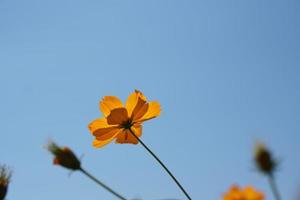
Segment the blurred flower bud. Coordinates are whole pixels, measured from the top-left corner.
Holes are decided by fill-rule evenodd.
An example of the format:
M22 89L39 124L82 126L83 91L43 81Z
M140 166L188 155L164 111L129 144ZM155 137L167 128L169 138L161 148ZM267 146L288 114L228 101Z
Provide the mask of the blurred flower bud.
M10 181L11 175L11 171L8 167L4 165L0 165L0 200L4 200L5 197L7 193L8 187Z
M81 164L79 160L73 152L67 147L60 147L56 144L54 142L50 141L47 145L47 149L55 156L53 162L55 165L59 165L66 168L73 170L78 170L81 168Z
M258 169L260 171L266 174L271 175L272 175L275 170L277 166L277 164L273 157L271 152L267 149L265 145L261 143L257 143L255 149L255 162Z

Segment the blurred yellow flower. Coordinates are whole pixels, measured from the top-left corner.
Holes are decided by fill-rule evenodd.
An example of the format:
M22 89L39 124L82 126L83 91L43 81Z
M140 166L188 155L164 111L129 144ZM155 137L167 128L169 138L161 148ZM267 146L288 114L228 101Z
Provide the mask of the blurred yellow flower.
M91 132L95 137L93 144L93 146L99 148L104 146L114 140L118 143L121 144L125 143L138 144L138 140L131 134L130 129L134 132L137 137L140 137L142 134L142 122L159 116L161 110L159 102L148 102L145 96L139 91L135 89L135 92L130 95L127 100L125 106L122 103L117 97L113 96L105 96L100 102L100 110L104 113L104 118L97 119L91 122L88 127Z
M256 191L252 186L248 186L243 189L242 189L235 185L233 185L229 191L223 196L223 200L264 200L264 194L261 192Z

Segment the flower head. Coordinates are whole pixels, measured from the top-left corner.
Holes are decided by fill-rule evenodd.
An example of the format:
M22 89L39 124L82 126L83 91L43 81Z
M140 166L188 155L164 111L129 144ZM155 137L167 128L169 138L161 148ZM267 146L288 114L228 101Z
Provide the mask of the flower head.
M223 195L223 200L264 200L264 194L261 192L256 191L252 186L248 186L243 189L238 187L239 186L233 185L229 191L227 193Z
M11 171L8 167L4 165L0 165L0 200L3 200L5 197L7 193L8 187L10 181L11 175Z
M81 164L79 160L73 152L67 147L60 147L56 144L54 142L50 141L47 145L47 149L55 156L53 162L55 165L59 165L66 168L73 170L78 170L81 168Z
M262 172L266 174L272 175L277 166L277 162L273 159L272 153L268 150L264 144L260 143L258 143L257 145L256 143L254 158L257 168Z
M91 132L95 137L93 144L93 146L99 148L104 146L114 140L120 144L128 143L133 144L138 144L138 140L131 134L131 130L139 138L142 134L142 122L159 116L161 110L159 102L148 102L145 96L139 91L135 90L128 98L125 105L115 96L105 96L100 102L100 109L103 113L105 117L94 120L90 123L88 127Z

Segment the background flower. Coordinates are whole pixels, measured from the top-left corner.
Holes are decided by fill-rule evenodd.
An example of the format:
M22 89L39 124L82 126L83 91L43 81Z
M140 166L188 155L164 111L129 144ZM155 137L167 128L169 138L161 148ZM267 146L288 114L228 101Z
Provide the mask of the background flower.
M55 143L53 141L49 141L49 142L46 146L50 153L51 152L54 156L53 162L55 165L59 165L68 169L74 170L78 170L81 168L81 164L79 160L72 150L67 147L60 147Z
M10 182L11 174L11 170L5 165L0 165L0 200L3 200L5 197L7 193L9 184Z
M248 186L244 188L241 188L235 185L233 185L227 193L223 195L223 200L264 200L264 194L261 192L255 190L252 186Z
M257 169L264 174L273 175L273 174L277 167L277 161L275 161L274 157L271 152L265 145L261 143L257 143L255 147L255 149L254 158Z

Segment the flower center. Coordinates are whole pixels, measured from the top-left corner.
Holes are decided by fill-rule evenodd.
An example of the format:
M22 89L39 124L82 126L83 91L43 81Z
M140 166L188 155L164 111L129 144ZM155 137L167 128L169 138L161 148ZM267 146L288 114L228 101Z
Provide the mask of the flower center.
M128 119L130 120L125 121L127 122L122 123L121 127L125 129L130 129L132 125L133 125L132 120Z

